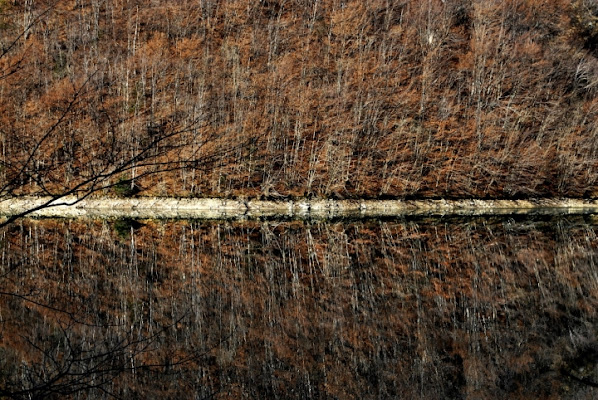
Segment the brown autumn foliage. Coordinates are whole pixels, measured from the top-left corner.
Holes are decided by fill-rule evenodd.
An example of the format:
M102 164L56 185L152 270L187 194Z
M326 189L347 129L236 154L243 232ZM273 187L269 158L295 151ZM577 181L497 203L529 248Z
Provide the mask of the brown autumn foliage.
M598 378L597 347L598 298L596 218L570 217L526 219L421 219L409 221L306 222L302 221L231 222L149 221L23 220L3 230L0 254L2 335L0 339L0 394L14 398L212 398L348 399L352 398L507 399L595 399Z
M0 129L3 166L0 179L10 183L1 194L59 193L100 175L95 190L119 179L135 179L146 195L242 196L398 197L460 197L501 198L565 196L590 197L597 196L598 163L597 102L598 72L597 34L593 24L598 15L594 2L586 0L431 1L283 0L179 0L40 0L19 2L0 0ZM127 159L149 144L156 149L106 177L101 173ZM153 136L174 134L154 146Z

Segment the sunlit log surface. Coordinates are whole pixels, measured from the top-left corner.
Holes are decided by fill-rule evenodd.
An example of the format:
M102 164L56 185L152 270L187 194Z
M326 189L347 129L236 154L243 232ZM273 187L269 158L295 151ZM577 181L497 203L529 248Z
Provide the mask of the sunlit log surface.
M60 398L300 398L429 398L505 398L592 399L597 397L598 321L598 219L588 216L481 218L426 218L391 220L315 221L232 221L226 222L127 220L24 220L1 231L0 278L0 389L4 396Z

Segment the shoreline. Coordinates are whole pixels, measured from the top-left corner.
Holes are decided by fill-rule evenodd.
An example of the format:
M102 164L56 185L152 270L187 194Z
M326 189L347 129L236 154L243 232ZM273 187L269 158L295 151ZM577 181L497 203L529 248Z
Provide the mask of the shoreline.
M32 217L48 217L69 218L88 217L111 218L180 218L205 219L278 217L303 218L370 217L390 217L428 215L432 216L467 215L551 214L587 214L598 213L598 199L570 199L485 200L475 199L451 200L344 200L308 199L277 201L248 199L240 200L209 198L162 198L158 197L120 198L90 198L79 200L75 197L64 197L51 203L51 205L26 215ZM0 215L7 217L16 215L49 202L51 197L17 197L0 200Z

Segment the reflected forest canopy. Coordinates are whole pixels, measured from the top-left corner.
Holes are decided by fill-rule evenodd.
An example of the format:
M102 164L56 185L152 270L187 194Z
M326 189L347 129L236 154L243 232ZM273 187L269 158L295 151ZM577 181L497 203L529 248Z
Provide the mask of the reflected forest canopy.
M84 394L85 398L354 398L594 398L597 379L598 224L595 217L566 217L510 218L420 219L396 221L242 221L214 222L134 220L23 220L2 230L0 268L2 343L0 362L0 394L9 398L49 398Z

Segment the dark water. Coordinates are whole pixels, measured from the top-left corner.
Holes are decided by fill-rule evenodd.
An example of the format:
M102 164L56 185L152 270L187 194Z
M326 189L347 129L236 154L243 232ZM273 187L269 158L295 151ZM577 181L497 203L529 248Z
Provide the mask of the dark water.
M590 216L542 217L534 218L492 218L311 222L307 221L259 222L24 220L1 231L0 292L0 395L15 398L236 398L359 399L415 398L440 399L518 398L591 399L598 397L598 218Z

